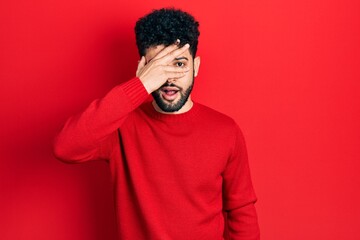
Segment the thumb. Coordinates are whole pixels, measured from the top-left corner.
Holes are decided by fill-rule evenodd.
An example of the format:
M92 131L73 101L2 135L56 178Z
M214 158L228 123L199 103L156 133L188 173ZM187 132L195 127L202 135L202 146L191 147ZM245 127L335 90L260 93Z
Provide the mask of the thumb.
M138 65L136 73L137 78L138 77L141 70L145 65L145 61L146 61L144 56L142 56L138 64Z

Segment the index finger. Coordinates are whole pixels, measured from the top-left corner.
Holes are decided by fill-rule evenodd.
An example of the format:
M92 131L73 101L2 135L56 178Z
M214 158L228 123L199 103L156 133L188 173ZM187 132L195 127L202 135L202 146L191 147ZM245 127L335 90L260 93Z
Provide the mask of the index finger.
M186 51L190 46L188 43L186 44L180 48L176 48L176 49L171 51L159 58L159 59L166 64L170 63L171 62L177 57Z
M161 58L166 55L178 48L178 43L179 45L180 41L178 38L177 41L175 43L168 46L164 48L156 55L150 60L155 60Z

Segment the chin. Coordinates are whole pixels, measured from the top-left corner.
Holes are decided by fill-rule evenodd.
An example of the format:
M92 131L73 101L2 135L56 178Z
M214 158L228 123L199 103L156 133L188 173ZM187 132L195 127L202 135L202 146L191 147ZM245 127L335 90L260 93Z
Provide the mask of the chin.
M170 104L166 103L163 101L159 102L156 102L158 106L162 111L167 112L176 112L180 110L184 105L185 104L180 105L179 103L178 105L178 100L176 103L172 103Z

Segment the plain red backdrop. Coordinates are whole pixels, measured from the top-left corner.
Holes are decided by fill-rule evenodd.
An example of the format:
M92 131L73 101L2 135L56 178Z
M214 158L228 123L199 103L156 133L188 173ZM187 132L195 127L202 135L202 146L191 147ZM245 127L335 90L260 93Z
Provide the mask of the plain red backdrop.
M0 2L0 151L0 238L4 240L101 240L116 240L110 174L107 163L98 161L75 165L69 165L58 161L52 156L51 141L68 117L84 108L91 100L102 96L114 86L134 76L138 58L133 31L135 20L152 9L167 6L180 7L195 15L202 25L199 50L202 61L200 72L195 84L194 99L231 116L238 122L246 137L254 185L258 196L257 208L263 240L349 240L360 239L359 223L360 219L360 82L360 2L356 0L328 1L315 0L297 1L278 0L210 1L165 1L63 0L9 1Z

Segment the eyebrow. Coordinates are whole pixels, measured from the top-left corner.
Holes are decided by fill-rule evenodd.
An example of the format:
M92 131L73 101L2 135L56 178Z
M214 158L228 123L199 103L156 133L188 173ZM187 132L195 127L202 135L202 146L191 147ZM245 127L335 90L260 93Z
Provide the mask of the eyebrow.
M179 60L183 60L184 59L188 61L188 58L186 57L181 57L173 59L178 61ZM150 59L148 60L150 61L146 61L146 64L152 60L154 58Z
M186 57L178 57L180 58L175 58L175 60L183 60L184 59L188 61L188 58Z

